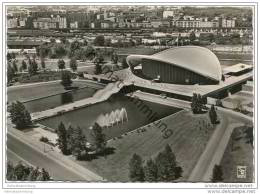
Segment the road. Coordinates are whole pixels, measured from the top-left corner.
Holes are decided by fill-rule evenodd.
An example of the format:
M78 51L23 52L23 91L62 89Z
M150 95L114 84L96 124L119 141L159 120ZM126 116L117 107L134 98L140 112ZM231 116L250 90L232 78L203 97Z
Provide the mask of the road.
M7 155L12 158L7 158L11 160L13 159L15 163L18 159L20 157L28 163L34 166L37 166L45 168L48 171L55 181L57 180L64 181L85 181L85 179L52 160L43 154L39 152L38 152L29 146L20 141L9 134L7 134L7 145L9 154Z

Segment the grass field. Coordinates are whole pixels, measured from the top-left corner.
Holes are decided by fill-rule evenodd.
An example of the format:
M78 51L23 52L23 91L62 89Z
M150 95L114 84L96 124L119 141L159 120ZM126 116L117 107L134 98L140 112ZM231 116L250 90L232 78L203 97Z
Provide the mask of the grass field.
M11 102L15 100L24 101L26 101L32 99L43 97L56 94L61 93L66 91L62 85L58 82L54 82L46 83L39 85L35 85L20 87L19 88L17 87L11 88L13 87L7 89L7 94L8 102ZM89 85L85 82L79 81L74 81L72 85L72 86L81 88L84 87L88 86Z
M242 126L242 127L235 128L230 139L227 147L222 159L221 164L223 172L224 183L225 182L253 182L253 174L254 170L253 161L253 146L249 143L247 138L246 135L246 128ZM246 178L237 178L237 166L246 166Z
M110 181L123 182L129 181L128 176L128 171L129 161L132 155L135 153L139 154L145 160L151 157L155 157L159 151L163 150L166 144L170 145L175 153L180 166L183 168L183 176L178 181L185 181L188 177L206 146L209 139L215 128L215 127L209 124L208 114L197 115L193 116L190 112L184 111L180 112L162 119L163 123L167 124L168 128L172 130L173 134L167 139L163 138L161 130L152 124L145 126L143 132L139 130L132 131L114 140L109 141L107 145L110 149L112 153L110 155L102 156L91 161L76 161Z
M58 69L58 67L57 63L59 59L50 59L46 58L45 61L45 65L46 67L44 68L49 69L53 70ZM86 66L90 66L94 64L90 61L88 60L84 62L78 61L77 62L78 67ZM16 63L18 67L18 70L22 64L22 60L24 60L27 64L28 66L28 59L22 58L17 58L17 62ZM66 68L70 68L69 62L70 64L70 59L67 58L62 60L66 61L65 62L65 66ZM38 67L40 70L41 68L41 63L39 59L37 57L36 63L37 61Z

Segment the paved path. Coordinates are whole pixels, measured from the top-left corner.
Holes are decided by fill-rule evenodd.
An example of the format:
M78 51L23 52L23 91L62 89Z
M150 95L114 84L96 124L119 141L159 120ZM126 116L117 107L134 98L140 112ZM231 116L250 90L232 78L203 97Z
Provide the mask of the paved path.
M252 118L242 114L229 110L223 108L217 107L218 111L217 112L221 119L221 123L217 126L206 147L200 158L194 168L188 180L190 182L210 182L211 180L212 172L215 164L219 164L220 163L234 128L240 126L244 125L246 123L252 123Z
M140 99L157 103L161 104L175 107L185 109L191 109L190 102L176 99L172 98L162 98L161 96L153 94L143 92L139 91L137 91L132 94L128 94L128 96L135 96L139 98Z
M59 113L63 113L74 110L78 108L84 107L89 105L101 102L106 100L112 95L118 92L122 87L126 85L127 84L120 84L117 82L113 82L115 83L110 83L106 85L106 87L96 92L93 97L88 98L73 102L74 103L67 104L51 109L46 110L41 112L31 113L32 120L35 121L45 118L57 115Z
M42 142L39 142L39 140L34 138L27 135L23 132L13 128L9 118L8 121L7 148L13 152L18 156L22 158L29 163L35 166L43 167L55 174L51 174L55 180L70 180L77 181L75 180L88 181L93 181L95 182L100 181L104 181L104 179L98 175L87 169L78 164L70 158L72 156L65 156L61 153L56 151L55 149L51 149L51 146Z
M80 181L84 180L84 178L78 175L59 164L50 159L43 154L39 152L38 152L29 146L25 144L16 138L8 134L7 137L7 144L8 149L7 151L9 157L7 159L13 161L13 157L16 157L15 161L16 160L21 160L21 157L23 162L25 162L30 165L42 167L46 169L54 180L69 181L67 180L74 181ZM11 159L10 157L11 154Z

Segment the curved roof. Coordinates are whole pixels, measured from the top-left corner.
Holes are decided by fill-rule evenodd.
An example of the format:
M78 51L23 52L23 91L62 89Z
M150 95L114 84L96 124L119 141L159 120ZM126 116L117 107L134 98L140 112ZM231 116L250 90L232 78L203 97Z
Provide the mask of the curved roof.
M178 47L165 50L160 52L153 55L132 55L128 56L126 60L129 65L136 65L140 64L142 59L148 59L167 63L183 68L201 75L217 81L221 80L222 73L220 63L218 59L215 54L208 49L203 47L193 46L184 46L182 47Z

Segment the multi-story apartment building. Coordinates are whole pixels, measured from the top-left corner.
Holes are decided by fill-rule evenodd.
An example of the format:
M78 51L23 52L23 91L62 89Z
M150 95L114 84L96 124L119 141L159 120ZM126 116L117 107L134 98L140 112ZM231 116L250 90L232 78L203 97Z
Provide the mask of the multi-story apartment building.
M39 18L34 20L33 22L33 26L34 28L45 29L55 29L59 28L62 29L67 28L67 21L65 17L56 16L58 17L44 18Z
M52 18L52 22L57 22L58 24L58 28L62 29L67 28L67 18L65 17L60 17L58 14L57 16Z
M70 28L73 29L77 29L78 27L78 22L76 20L75 22L71 22L70 24Z
M18 19L16 18L9 18L7 21L7 28L16 28L18 25Z
M33 26L34 28L43 29L54 29L58 27L58 23L54 21L53 22L51 18L38 18L38 19L33 21Z
M178 20L174 20L172 23L172 24L174 27L185 28L199 28L200 26L200 20L187 20L182 19Z
M164 11L163 12L163 18L173 17L174 15L174 11L172 10L166 10Z
M235 26L235 20L233 19L227 19L223 18L222 20L221 18L221 27L224 28L234 28Z

